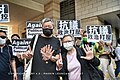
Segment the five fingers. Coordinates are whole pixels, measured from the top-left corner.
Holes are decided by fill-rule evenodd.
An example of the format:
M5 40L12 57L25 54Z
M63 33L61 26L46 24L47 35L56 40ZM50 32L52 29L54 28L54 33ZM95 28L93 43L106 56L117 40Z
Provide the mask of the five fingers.
M44 47L40 49L40 51L42 54L43 60L47 60L51 58L51 57L54 52L53 48L51 47L53 46L47 45L45 46Z

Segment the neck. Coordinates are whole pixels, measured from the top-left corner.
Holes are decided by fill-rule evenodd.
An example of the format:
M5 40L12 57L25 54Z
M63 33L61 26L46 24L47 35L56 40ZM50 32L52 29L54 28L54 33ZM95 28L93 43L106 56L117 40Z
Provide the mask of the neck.
M75 50L74 46L72 49L68 51L68 53L69 55L73 53Z
M41 36L48 38L51 38L53 36L51 35L52 36L47 36L43 34Z

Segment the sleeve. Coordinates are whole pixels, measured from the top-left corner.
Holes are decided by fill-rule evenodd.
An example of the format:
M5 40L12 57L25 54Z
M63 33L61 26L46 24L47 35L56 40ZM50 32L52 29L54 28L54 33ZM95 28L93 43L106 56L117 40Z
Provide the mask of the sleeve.
M99 66L100 65L100 61L97 57L96 58L94 54L94 58L90 60L87 60L88 62L95 66ZM82 56L86 56L86 55L83 49L80 48L79 51L80 52L79 55L81 53Z
M31 41L30 45L31 49L33 48L33 44L35 39L35 36L34 36Z
M61 41L57 40L57 48L55 52L56 55L60 53L61 53L60 42Z
M100 64L100 60L96 57L94 55L94 58L88 62L92 63L91 64L95 66L99 66Z
M120 48L116 48L115 51L116 56L118 59L119 61L120 59Z
M11 46L7 46L9 47L9 51L11 58L11 60L15 59L15 56L13 54L13 50Z
M100 55L104 52L104 48L103 46L101 50L99 49L99 45L96 41L95 46L96 53L97 52L101 53L100 54Z

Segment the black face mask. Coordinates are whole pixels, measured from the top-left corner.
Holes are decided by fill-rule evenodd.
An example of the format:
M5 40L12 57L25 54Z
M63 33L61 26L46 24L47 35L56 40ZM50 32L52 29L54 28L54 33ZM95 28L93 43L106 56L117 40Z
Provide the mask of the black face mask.
M53 33L53 29L50 29L47 28L43 29L43 34L46 36L51 36Z

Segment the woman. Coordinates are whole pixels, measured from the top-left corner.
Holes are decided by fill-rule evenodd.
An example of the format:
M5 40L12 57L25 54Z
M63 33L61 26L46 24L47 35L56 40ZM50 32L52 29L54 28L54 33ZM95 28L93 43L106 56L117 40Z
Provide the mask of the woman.
M18 76L18 80L23 80L23 73L24 67L24 63L19 60L17 56L15 56L16 66ZM17 34L13 34L11 37L11 39L20 39L20 36Z
M104 79L106 80L111 79L109 80L115 79L115 77L113 65L111 61L110 51L111 53L112 51L111 46L111 42L104 42L106 43L102 45L103 47L103 49L100 53L99 51L100 55L99 58L100 56L100 69L103 71L104 75ZM99 43L99 45L100 45L100 44Z
M94 55L92 50L90 49L93 49L88 46L90 45L85 45L86 47L86 49L84 48L81 49L74 46L74 38L70 35L66 35L63 37L62 44L63 42L63 46L61 50L62 57L63 63L63 67L61 71L62 72L66 74L62 75L63 79L64 80L102 80L100 75L99 75L98 71L96 67L99 66L100 62L99 61ZM59 66L59 61L57 61L57 66Z

